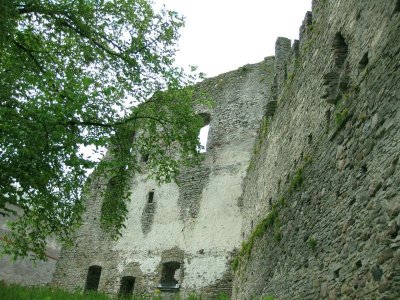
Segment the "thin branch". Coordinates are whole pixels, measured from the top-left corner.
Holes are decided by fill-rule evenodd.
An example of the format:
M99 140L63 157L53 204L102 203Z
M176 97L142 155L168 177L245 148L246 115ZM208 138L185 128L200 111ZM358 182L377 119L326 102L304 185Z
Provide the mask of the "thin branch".
M18 14L24 14L35 13L41 15L46 15L59 21L65 21L60 23L60 24L65 26L73 30L81 36L90 40L93 44L109 54L110 55L116 56L122 59L127 59L123 54L113 51L107 47L98 42L92 37L88 35L82 30L82 26L88 26L85 24L83 24L77 20L72 16L65 11L50 10L28 5L29 6L17 6ZM125 52L120 45L116 44L113 40L110 40L107 36L94 31L94 28L91 28L93 34L99 38L104 40L116 48L121 52ZM136 54L140 53L149 47L149 45L145 45L136 50L131 54ZM162 34L158 34L160 35L156 38L151 40L150 45L155 44L161 38ZM62 19L56 15L62 15L65 19ZM66 19L71 21L73 23L67 23Z
M75 31L79 35L87 39L91 42L96 46L104 51L109 54L109 55L118 57L124 60L127 58L125 56L121 54L111 50L107 47L98 42L92 37L86 34L82 29L77 27L78 26L72 26L77 24L72 20L71 19L71 18L67 16L67 18L73 22L73 24L71 24L64 19L60 24Z
M112 128L117 126L126 124L132 121L140 119L148 119L156 121L162 124L169 123L173 123L166 120L162 120L154 117L148 116L141 116L135 115L131 117L130 117L118 122L112 123L103 123L95 121L80 121L72 120L68 121L65 123L57 123L58 125L77 126L90 126L108 128Z
M24 52L32 59L36 66L39 70L40 72L45 73L46 73L45 69L42 66L34 55L33 55L31 50L27 48L23 45L15 40L13 40L13 42L18 48Z

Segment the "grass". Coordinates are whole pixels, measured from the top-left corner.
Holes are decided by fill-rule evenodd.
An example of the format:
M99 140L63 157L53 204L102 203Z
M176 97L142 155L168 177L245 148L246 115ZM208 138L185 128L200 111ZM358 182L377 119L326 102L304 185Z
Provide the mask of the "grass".
M287 76L287 83L290 84L291 84L294 79L295 75L295 73L293 72L289 72Z
M246 65L241 67L240 66L239 71L242 73L248 73L246 72L250 71L250 66L248 65Z
M360 89L359 85L357 85L353 83L352 85L351 83L348 89L342 96L335 106L336 113L335 114L335 120L337 127L341 127L347 119L349 115L349 106L352 98L356 97L359 93Z
M340 111L335 114L335 119L337 126L343 125L342 124L346 119L348 115L349 111L347 107L345 107Z
M296 58L294 61L294 68L295 70L299 68L301 64L301 62L300 58Z
M82 293L81 291L73 292L69 292L59 289L47 287L26 287L14 284L7 285L4 282L0 281L0 299L3 300L107 300L116 299L101 293L94 292L88 293ZM133 296L117 299L134 300L163 300L163 297L157 293L153 295L131 295ZM174 299L198 300L204 299L200 296L202 295L191 294L186 298L181 298L178 293ZM229 296L224 293L220 293L215 300L229 300Z
M238 268L242 259L249 257L253 248L255 242L264 235L268 228L272 228L275 224L274 236L274 240L278 242L281 240L280 222L277 209L274 205L272 210L268 213L266 217L260 221L250 235L248 240L242 242L242 246L238 254L234 259L231 264L233 270L236 271Z
M265 115L262 120L262 123L259 129L259 133L254 145L253 150L253 157L248 167L248 171L254 169L255 165L254 161L256 156L258 156L260 152L262 145L267 136L269 127L269 122L267 117Z
M260 221L252 232L247 240L242 242L241 248L231 263L232 270L235 272L239 269L240 264L246 260L250 255L256 240L263 236L269 228L273 228L271 235L274 241L278 243L282 240L282 225L279 216L279 212L286 206L287 202L286 197L282 195L272 207L271 211L267 214L265 218ZM291 177L290 181L290 185L287 191L289 194L300 188L304 182L304 168L308 165L312 163L312 158L309 154L303 157L304 161L301 165ZM310 247L314 250L316 246L316 241L311 241ZM268 131L268 124L265 124L266 132Z
M110 300L111 298L103 294L97 293L85 293L83 296L82 292L78 292L72 293L65 291L57 289L53 289L48 287L25 287L17 285L12 284L7 286L4 282L0 282L0 299L5 300L70 300Z
M296 171L291 180L291 190L295 190L296 189L302 185L304 180L303 173L303 167L299 167Z
M286 198L283 196L281 196L278 201L279 206L283 208L286 204Z

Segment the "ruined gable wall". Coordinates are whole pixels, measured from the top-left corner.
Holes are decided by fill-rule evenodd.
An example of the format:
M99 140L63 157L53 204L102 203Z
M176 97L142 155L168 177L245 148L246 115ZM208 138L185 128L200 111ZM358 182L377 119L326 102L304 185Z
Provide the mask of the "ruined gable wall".
M400 294L400 238L398 234L400 222L400 168L399 164L400 140L400 1L378 1L321 0L313 2L313 13L307 15L300 33L298 60L292 60L297 49L290 50L292 54L286 58L289 62L288 66L278 71L275 87L277 96L269 100L271 109L264 120L245 182L242 198L242 212L246 244L234 264L236 269L233 292L235 299L252 299L256 296L271 295L278 299L397 299Z
M99 290L114 294L118 292L121 278L127 275L136 277L135 292L153 292L160 282L163 263L174 261L181 263L183 269L179 272L182 295L193 291L212 297L222 291L230 293L232 276L230 268L231 252L241 243L241 218L238 200L242 191L242 185L251 155L253 144L272 80L274 58L269 58L258 64L245 66L235 71L207 80L200 84L199 89L207 93L214 101L214 105L208 112L211 118L208 144L203 163L192 169L183 170L176 183L165 184L158 186L154 181L147 179L147 174L137 174L132 180L131 186L132 194L129 206L129 217L125 223L126 227L121 238L115 242L109 240L102 232L99 225L101 201L101 191L107 186L107 178L93 178L86 204L85 224L78 231L74 249L63 249L54 279L54 285L69 289L84 288L88 266L97 265L102 267ZM149 191L154 191L153 203L146 203Z

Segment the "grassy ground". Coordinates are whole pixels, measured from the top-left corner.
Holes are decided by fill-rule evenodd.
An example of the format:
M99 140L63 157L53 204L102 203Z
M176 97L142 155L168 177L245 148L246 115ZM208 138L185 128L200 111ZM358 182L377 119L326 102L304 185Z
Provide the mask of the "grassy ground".
M72 293L57 289L53 289L48 287L25 287L17 285L7 285L0 281L0 299L3 300L109 300L113 299L103 294L97 293L86 293L84 294L81 292ZM135 295L128 298L123 299L136 300L162 300L162 297L158 296L144 295ZM192 295L188 297L187 296L186 300L201 300L202 298L200 296ZM227 300L229 299L226 295L221 295L215 300Z
M24 287L17 285L7 285L1 282L0 283L0 299L3 300L68 300L110 300L111 298L103 294L93 293L82 295L82 293L71 293L61 290L53 289L46 287Z

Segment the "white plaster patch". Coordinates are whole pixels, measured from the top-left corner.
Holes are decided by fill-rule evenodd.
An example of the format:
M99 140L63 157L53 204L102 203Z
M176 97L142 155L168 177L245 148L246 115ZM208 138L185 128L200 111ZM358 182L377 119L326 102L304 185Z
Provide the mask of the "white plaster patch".
M129 206L129 216L125 223L126 227L123 232L123 238L119 239L114 246L114 250L121 251L149 251L169 249L179 244L179 233L181 232L183 224L179 220L179 208L177 204L177 200L179 196L179 190L176 184L172 183L159 186L152 180L144 181L139 178L132 187L133 192ZM145 236L142 231L142 225L141 220L144 207L147 201L147 196L150 190L154 190L154 200L156 207L151 231Z
M223 174L216 176L211 175L209 183L203 192L200 213L194 228L189 230L185 231L185 249L195 252L201 249L211 249L214 251L230 251L234 245L238 245L240 241L241 221L240 212L236 202L241 193L241 185L242 179L236 175ZM229 189L225 188L229 185Z
M125 266L133 262L138 263L141 270L144 274L155 273L161 261L161 257L159 256L148 256L144 253L140 254L135 253L133 255L127 252L125 252L125 258L124 262L120 261L117 266L118 272L121 273L124 271Z
M185 268L184 276L184 280L182 286L186 288L199 288L204 287L213 283L217 280L221 278L226 270L226 259L223 257L215 257L210 256L206 257L199 257L191 258L190 261L185 260L184 270Z

